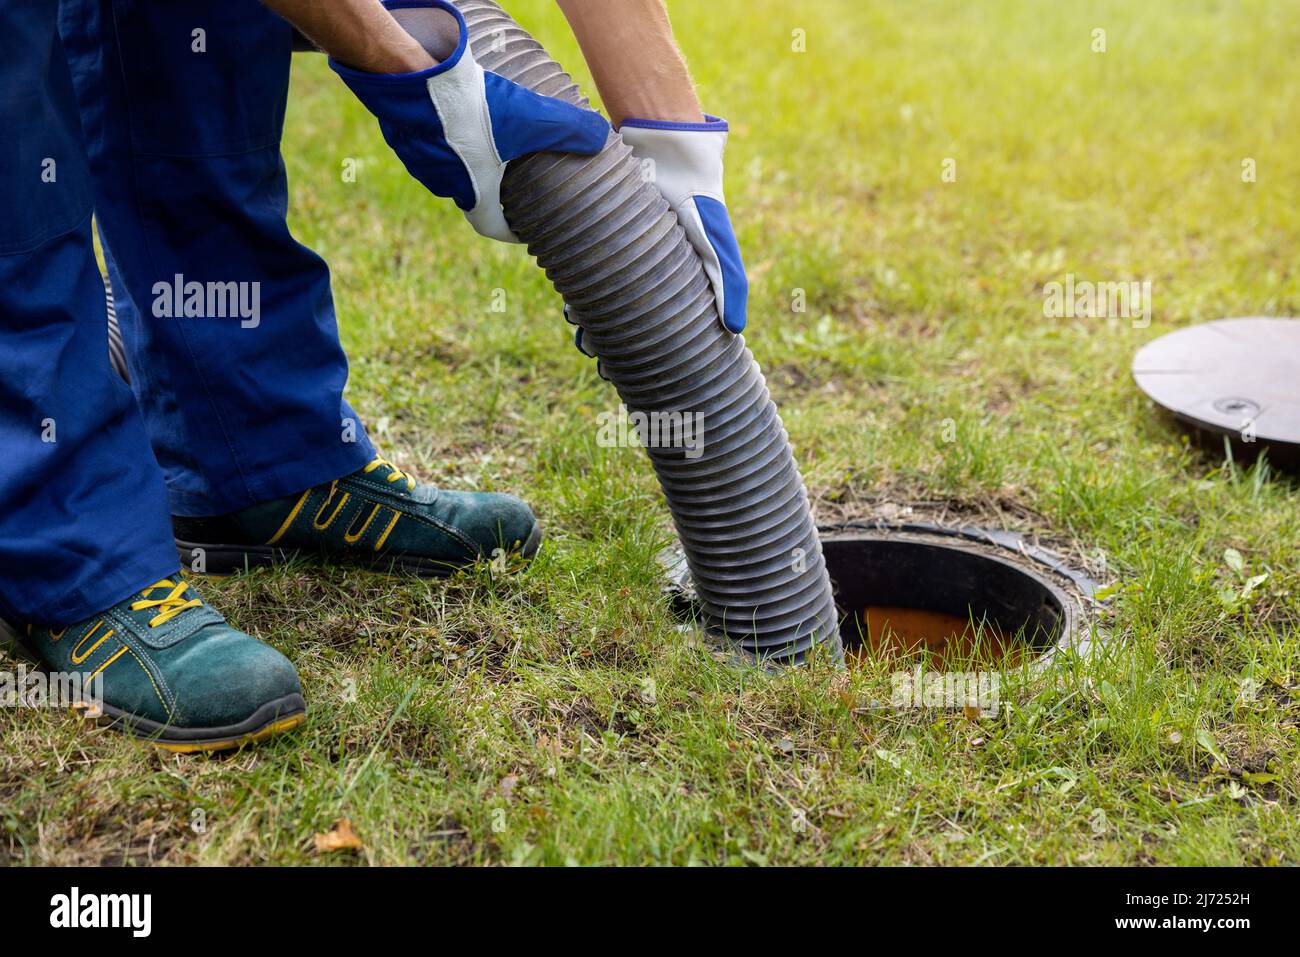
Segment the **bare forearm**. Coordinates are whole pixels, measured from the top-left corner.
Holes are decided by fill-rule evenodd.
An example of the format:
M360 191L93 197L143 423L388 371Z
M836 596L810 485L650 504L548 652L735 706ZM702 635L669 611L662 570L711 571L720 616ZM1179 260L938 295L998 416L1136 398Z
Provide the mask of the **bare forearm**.
M409 34L404 30L378 0L264 0L265 4L290 22L336 60L355 69L378 73L397 73L412 72L434 66L437 61Z
M674 39L663 0L557 0L571 26L591 70L606 110L616 127L627 117L680 122L701 122L703 114L695 89L680 51Z

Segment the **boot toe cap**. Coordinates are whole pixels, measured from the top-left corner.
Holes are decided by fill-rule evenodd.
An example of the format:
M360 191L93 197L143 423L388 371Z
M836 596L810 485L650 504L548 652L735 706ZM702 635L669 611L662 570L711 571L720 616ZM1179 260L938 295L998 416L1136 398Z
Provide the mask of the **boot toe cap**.
M196 646L197 655L182 668L177 669L172 685L175 698L176 725L193 728L225 728L236 727L257 717L263 710L280 703L287 711L301 710L302 688L294 666L283 654L251 637L226 627L226 634L209 639Z

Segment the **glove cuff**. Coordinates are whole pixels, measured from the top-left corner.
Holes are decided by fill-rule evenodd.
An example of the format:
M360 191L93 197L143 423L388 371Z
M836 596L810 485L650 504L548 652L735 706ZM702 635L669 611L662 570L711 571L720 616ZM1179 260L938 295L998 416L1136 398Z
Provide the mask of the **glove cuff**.
M450 71L466 59L474 61L470 50L467 24L459 10L447 0L384 0L383 5L387 10L414 9L435 9L448 13L456 19L460 36L455 52L439 63L424 70L405 73L383 74L357 70L342 64L330 57L328 61L330 68L339 75L358 98L374 114L382 118L393 113L398 101L409 95L419 104L427 105L428 99L426 84L428 80Z
M713 133L730 131L727 120L705 113L705 122L699 123L655 120L632 117L625 118L620 125L619 130L628 128L654 130L673 132L708 132Z

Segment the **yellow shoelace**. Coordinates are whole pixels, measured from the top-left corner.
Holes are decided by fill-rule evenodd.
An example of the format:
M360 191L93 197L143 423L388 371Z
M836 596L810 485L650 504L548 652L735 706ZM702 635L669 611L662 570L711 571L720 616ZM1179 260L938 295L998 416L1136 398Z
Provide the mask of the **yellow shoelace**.
M403 480L407 482L408 491L412 491L416 484L416 479L411 475L400 470L392 463L382 457L377 455L374 460L365 467L364 472L368 474L380 467L385 466L391 470L386 480L391 483Z
M174 582L169 579L163 579L142 591L142 599L131 604L131 609L137 611L155 607L161 610L149 622L150 627L156 627L170 620L189 608L202 607L202 601L197 598L186 599L183 595L189 585L185 581ZM159 588L172 589L163 599L147 599L150 593Z

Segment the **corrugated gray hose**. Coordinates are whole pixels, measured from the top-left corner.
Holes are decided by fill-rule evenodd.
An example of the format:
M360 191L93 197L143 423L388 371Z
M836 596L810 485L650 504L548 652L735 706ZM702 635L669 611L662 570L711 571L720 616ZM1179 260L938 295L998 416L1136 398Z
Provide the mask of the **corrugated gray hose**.
M837 662L842 657L836 607L804 485L777 410L759 368L742 337L728 332L720 321L700 261L658 189L643 178L641 166L615 132L601 153L592 157L539 153L511 162L502 185L502 202L507 221L538 261L584 331L583 346L594 352L629 412L690 414L703 439L698 448L647 447L676 525L709 629L729 636L748 657L774 664L801 663L815 645L823 645ZM540 45L491 0L455 0L469 27L472 49L483 67L540 93L588 107L578 87Z
M105 288L110 363L123 380L129 383L130 377L125 356L125 350L121 332L116 313L114 297L109 278L106 275L102 277Z

